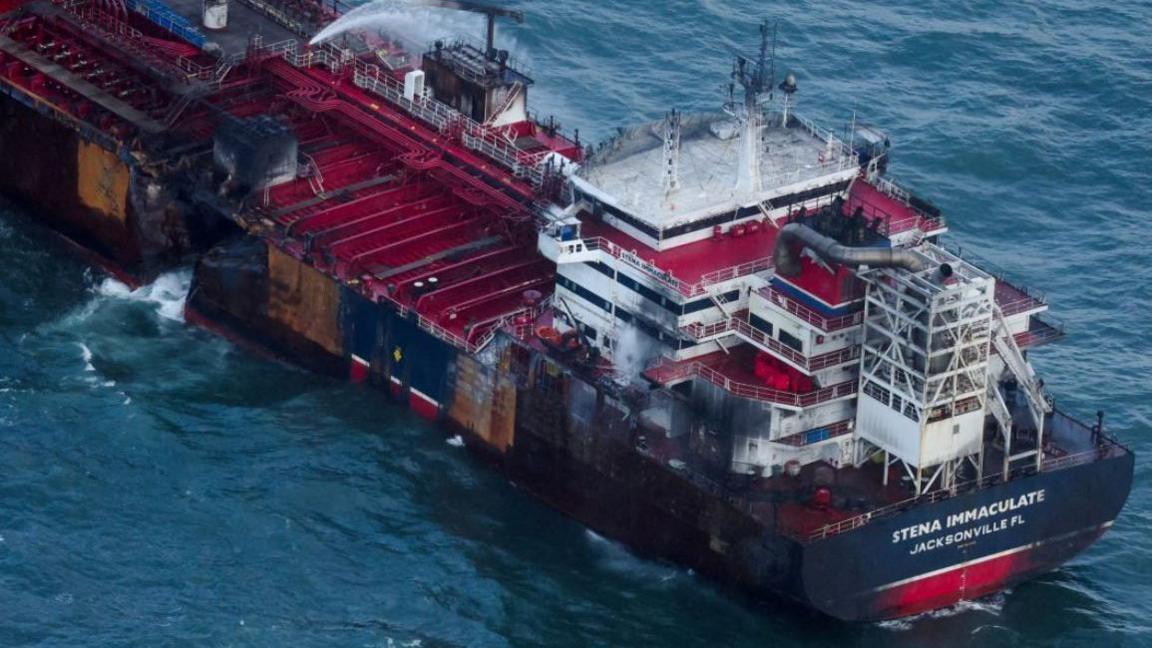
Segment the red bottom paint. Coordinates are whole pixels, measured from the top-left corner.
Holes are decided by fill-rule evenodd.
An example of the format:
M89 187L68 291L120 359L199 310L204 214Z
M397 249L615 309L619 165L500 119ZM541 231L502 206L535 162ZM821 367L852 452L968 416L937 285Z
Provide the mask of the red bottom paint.
M349 366L349 380L354 384L361 384L367 381L369 374L370 365L357 357L353 356L350 361Z
M421 417L431 421L437 421L439 414L439 404L432 400L412 390L409 395L409 405L414 412Z
M982 561L959 566L948 571L931 575L881 591L877 603L881 618L893 618L914 615L951 606L963 601L985 597L1038 574L1057 567L1066 559L1091 544L1103 534L1104 529L1092 529L1071 540L1075 545L1074 549L1059 552L1060 558L1045 556L1049 547L1037 546Z

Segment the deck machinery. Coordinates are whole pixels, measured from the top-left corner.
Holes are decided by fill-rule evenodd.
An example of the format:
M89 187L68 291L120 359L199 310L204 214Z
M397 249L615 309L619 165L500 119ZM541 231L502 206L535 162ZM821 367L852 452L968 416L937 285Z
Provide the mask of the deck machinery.
M475 3L435 2L488 16L485 43L445 37L414 53L399 35L360 30L316 46L302 41L348 10L337 0L2 1L0 5L0 190L27 203L94 260L132 282L192 256L197 261L187 321L252 342L309 367L375 385L461 436L532 494L640 553L677 562L753 595L782 597L849 621L903 616L990 594L1056 567L1098 539L1118 514L1130 489L1134 457L1104 431L1102 414L1089 426L1055 409L1026 355L1061 336L1043 301L941 244L946 222L937 208L888 179L889 138L872 126L829 132L798 114L799 80L776 71L773 29L763 28L759 51L735 58L728 95L716 112L669 114L591 147L528 111L529 79L495 43L495 19L520 13Z

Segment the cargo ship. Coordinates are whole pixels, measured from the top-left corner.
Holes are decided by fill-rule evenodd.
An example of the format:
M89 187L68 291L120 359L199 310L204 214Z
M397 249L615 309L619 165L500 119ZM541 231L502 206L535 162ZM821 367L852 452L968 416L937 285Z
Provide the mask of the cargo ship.
M690 568L739 593L792 601L839 620L862 621L907 616L985 596L1052 570L1087 548L1113 524L1131 489L1134 455L1106 432L1102 412L1089 424L1057 409L1027 357L1033 349L1063 337L1045 301L942 243L948 224L938 208L888 177L891 143L883 131L860 123L833 133L798 113L799 81L776 67L773 30L763 26L758 49L737 55L714 112L670 113L593 145L528 111L533 81L495 41L496 21L523 19L517 11L469 2L423 3L484 14L488 33L412 45L402 35L363 30L311 45L313 35L351 10L336 0L0 0L0 192L24 204L92 261L127 281L140 282L175 264L196 263L185 320L321 372L373 387L434 421L531 494L639 554Z

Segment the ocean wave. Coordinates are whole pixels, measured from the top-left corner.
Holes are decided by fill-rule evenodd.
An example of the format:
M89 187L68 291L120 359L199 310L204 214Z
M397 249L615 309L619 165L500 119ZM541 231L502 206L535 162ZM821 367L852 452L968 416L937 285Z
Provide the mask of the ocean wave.
M594 553L598 555L600 565L613 572L635 578L644 583L667 583L684 574L692 574L691 570L683 570L679 568L642 559L636 556L620 543L604 537L589 529L585 529L585 535Z
M1003 611L1009 590L1005 590L980 599L961 601L955 605L903 618L878 622L874 625L887 630L901 632L911 630L919 624L969 613L981 613L999 616Z
M146 303L155 306L155 311L162 319L183 322L184 307L191 284L192 272L189 268L160 274L152 283L133 289L117 279L107 277L94 287L93 292L102 297L113 299Z
M95 368L91 361L93 358L93 354L90 348L83 342L79 342L77 343L81 350L82 355L82 359L84 362L84 370L87 372L94 372Z

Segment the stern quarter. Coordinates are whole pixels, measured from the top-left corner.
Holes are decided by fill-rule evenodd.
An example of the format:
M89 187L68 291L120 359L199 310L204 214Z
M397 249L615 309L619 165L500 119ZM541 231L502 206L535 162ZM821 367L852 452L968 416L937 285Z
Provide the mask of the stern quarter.
M878 620L915 614L985 596L1056 568L1088 547L1110 527L1127 499L1133 477L1134 455L1119 446L1105 446L1082 463L1037 473L932 503L913 504L903 512L875 521L862 520L859 528L813 541L806 547L802 574L806 597L815 608L843 620Z

